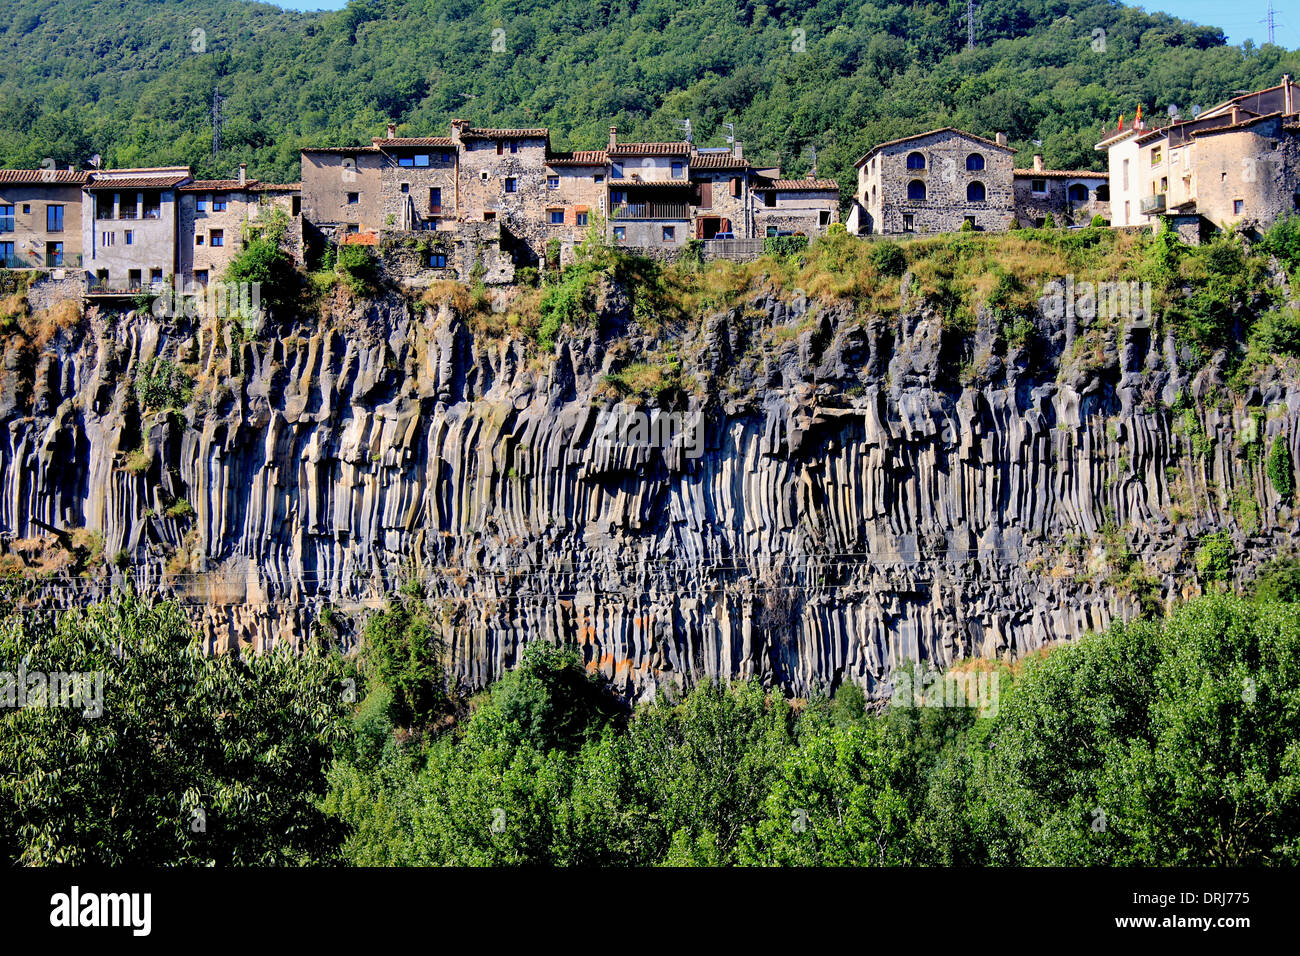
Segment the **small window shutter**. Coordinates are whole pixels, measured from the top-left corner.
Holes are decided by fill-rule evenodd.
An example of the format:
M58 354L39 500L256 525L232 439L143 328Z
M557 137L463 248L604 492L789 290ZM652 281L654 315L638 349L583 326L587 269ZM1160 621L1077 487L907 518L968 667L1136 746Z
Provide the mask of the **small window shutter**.
M740 177L732 177L730 182L731 188L731 197L740 197Z
M703 208L712 208L712 182L702 182L700 185L700 206Z

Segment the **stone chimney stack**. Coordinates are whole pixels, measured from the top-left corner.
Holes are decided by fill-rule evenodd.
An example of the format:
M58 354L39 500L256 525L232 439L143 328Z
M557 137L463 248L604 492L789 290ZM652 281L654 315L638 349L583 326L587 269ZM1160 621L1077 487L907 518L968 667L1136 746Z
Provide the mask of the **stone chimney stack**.
M397 128L395 123L389 122L387 125L387 138L392 139L396 138L396 134Z
M465 119L451 119L451 138L456 145L459 146L463 143L463 133L470 125L469 121Z
M1284 74L1282 78L1282 83L1284 91L1284 114L1289 115L1297 111L1294 101L1293 86L1290 74Z
M732 149L733 157L737 160L744 160L743 149L742 141L736 140L733 142Z
M247 179L247 163L241 162L238 168L238 182L242 185L246 183Z
M1043 155L1039 154L1035 154L1033 157L1033 172L1042 172L1044 169Z
M1005 147L1007 144L1007 135L1003 132L998 132L995 137L996 145Z
M608 149L613 150L617 144L617 126L609 126Z

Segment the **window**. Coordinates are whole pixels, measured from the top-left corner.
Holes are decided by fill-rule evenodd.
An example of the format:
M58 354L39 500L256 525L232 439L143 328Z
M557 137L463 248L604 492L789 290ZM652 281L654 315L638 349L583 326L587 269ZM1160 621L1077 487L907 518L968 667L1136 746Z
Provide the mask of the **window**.
M778 234L778 228L775 226L766 226L766 236L770 238L771 237L776 237Z
M667 242L675 240L675 226L662 226L662 241Z
M488 222L495 221L496 217L496 212L491 210L485 210L483 214L483 221Z
M1095 191L1095 198L1099 201L1109 201L1109 189L1108 184L1100 184Z
M150 279L151 283L161 283L163 279L163 270L160 268L152 268L150 271Z
M1129 175L1130 159L1124 159L1122 166L1122 190L1129 190Z
M564 222L564 211L561 209L554 209L549 211L549 222L553 225L562 225Z
M673 162L671 165L671 172L672 178L677 179L682 178L684 174L684 164L681 162Z
M359 224L354 223L350 223L346 225L346 233L350 235L355 235L359 234Z
M613 179L622 179L624 174L623 164L620 162L615 162L611 164L611 175Z
M1244 211L1244 201L1239 199L1234 200L1233 208L1234 215L1241 215Z
M903 232L914 232L914 215L909 213L910 214L903 214Z
M134 230L124 230L124 245L134 245ZM201 243L201 236L200 241Z
M12 205L0 205L0 233L14 231L14 211L15 207Z
M500 141L496 141L496 152L498 155L502 155L504 151L504 144Z
M588 224L588 212L577 212L575 215L575 224L580 227L586 227Z
M352 205L359 204L359 193L355 192L351 192L347 194L347 204ZM216 207L215 202L214 204L214 210Z
M513 154L517 154L519 151L519 143L516 141L511 141L509 151Z
M0 242L0 264L7 266L15 259L15 243L11 241Z
M605 182L605 178L604 174L596 174L592 177L595 184L602 184Z
M505 193L513 193L517 192L517 179L513 177L507 177L505 180Z
M414 158L410 156L399 156L398 161L399 167L412 167L415 165Z
M112 232L101 233L101 247L111 247L115 245L115 234Z
M1047 192L1047 184L1045 179L1031 179L1031 192L1038 195L1045 195Z
M410 187L409 183L400 183L400 192L403 194L409 194Z
M201 246L205 245L205 236L200 233L196 233L195 240L196 238L196 246ZM132 232L128 231L128 236L130 236ZM131 241L128 237L128 245Z
M227 206L227 200L223 197L214 196L212 203L212 212L221 212L226 210Z
M198 196L196 199L196 212L206 212L207 208L208 200L206 196Z
M1130 222L1130 202L1125 200L1124 207L1124 220L1122 224L1127 226Z
M1163 193L1167 191L1168 187L1168 177L1161 177L1159 184L1159 192Z
M925 158L923 154L919 152L911 152L906 159L906 168L910 170L924 170L926 166Z
M139 289L142 285L142 271L138 269L128 270L128 289Z
M209 275L208 270L196 270L194 273L194 278L197 284L207 286Z
M30 204L23 204L22 211L24 215L30 215L31 211Z
M969 171L981 171L985 169L985 160L982 154L972 153L966 157L966 169Z
M986 197L986 191L983 183L975 181L968 184L966 192L966 197L968 202L984 202Z
M626 226L615 226L613 229L613 236L615 240L626 240Z
M210 234L210 247L220 247L224 246L224 235L223 230L217 230L213 229Z
M447 264L447 258L445 254L441 253L431 253L429 257L429 266L433 268L446 268Z
M1085 185L1078 183L1070 185L1067 191L1068 199L1072 202L1086 202L1088 199L1088 189Z
M64 207L61 205L47 205L46 210L47 217L46 228L46 232L62 232L64 224Z
M58 268L64 266L63 255L63 248L64 244L61 242L46 242L46 266L50 268Z
M626 192L617 190L613 190L610 197L613 204L621 204L626 203Z
M547 185L548 189L558 189L560 185L560 177L557 175L548 175L547 180Z
M429 190L429 212L433 215L439 215L442 211L442 196L440 187L431 187Z
M426 167L430 166L430 156L426 154L421 155L416 155L414 158L414 165L417 167Z
M830 210L819 210L819 226L825 226L830 224Z
M907 198L911 201L925 201L927 194L926 186L923 181L917 180L913 180L909 182L907 190Z
M1160 164L1162 160L1162 148L1159 146L1154 146L1151 151L1151 165L1155 166Z

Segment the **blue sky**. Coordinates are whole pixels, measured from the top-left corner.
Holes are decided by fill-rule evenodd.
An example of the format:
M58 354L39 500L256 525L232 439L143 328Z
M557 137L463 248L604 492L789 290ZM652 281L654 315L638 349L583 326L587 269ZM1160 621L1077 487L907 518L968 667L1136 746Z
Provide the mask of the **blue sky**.
M1245 0L1241 3L1225 5L1221 0L1155 0L1147 4L1135 4L1150 10L1160 10L1198 23L1217 26L1224 29L1230 43L1238 44L1250 38L1257 44L1264 43L1267 28L1261 22L1265 17L1268 0ZM1274 0L1275 15L1278 25L1275 31L1275 43L1288 48L1300 48L1300 11L1291 5L1291 0ZM282 7L300 10L339 9L346 5L347 0L269 0Z

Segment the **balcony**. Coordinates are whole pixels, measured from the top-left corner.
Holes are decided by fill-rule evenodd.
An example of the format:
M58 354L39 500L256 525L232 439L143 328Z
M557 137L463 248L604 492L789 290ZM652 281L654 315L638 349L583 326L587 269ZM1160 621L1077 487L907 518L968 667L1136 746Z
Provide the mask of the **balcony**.
M685 203L646 202L648 203L620 204L613 206L611 214L612 220L672 220L685 221L690 219L689 206Z
M1156 194L1142 198L1140 202L1140 213L1144 215L1158 214L1166 211L1166 193L1158 193Z

